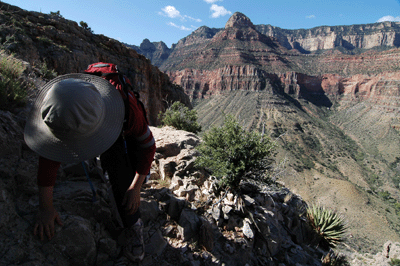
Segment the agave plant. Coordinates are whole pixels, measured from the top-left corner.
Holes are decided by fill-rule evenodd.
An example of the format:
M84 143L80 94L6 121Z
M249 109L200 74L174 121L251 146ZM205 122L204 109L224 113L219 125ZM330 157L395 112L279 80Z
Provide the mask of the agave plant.
M342 241L345 234L347 230L347 226L345 222L344 217L332 210L327 208L315 205L313 205L307 209L307 218L310 224L314 230L319 236L324 243L331 247L335 247L338 243Z

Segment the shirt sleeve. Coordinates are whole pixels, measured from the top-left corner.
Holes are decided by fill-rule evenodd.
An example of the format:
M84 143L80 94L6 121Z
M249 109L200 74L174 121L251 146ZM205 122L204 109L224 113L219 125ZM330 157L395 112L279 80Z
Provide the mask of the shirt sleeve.
M128 127L129 128L125 134L125 136L135 141L138 150L140 155L138 159L138 165L136 171L140 174L147 174L149 173L156 149L155 141L146 119L145 114L142 108L138 103L137 99L133 94L129 93L129 99L130 109Z
M37 182L38 186L46 187L53 186L55 185L57 174L57 172L61 164L60 162L53 161L49 159L40 156L39 159L39 164L37 176Z

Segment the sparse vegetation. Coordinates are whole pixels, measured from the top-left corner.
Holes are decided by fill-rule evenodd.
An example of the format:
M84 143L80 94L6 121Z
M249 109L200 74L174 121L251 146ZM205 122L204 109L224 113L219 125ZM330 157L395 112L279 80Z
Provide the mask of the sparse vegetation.
M55 11L57 12L50 12L51 17L52 16L54 16L62 18L64 17L60 14L60 11Z
M347 260L346 256L340 253L335 252L331 249L322 259L322 265L325 266L348 266L350 265L348 261Z
M37 37L36 37L38 41L42 42L44 44L53 44L53 41L47 37L43 36L39 36Z
M56 77L57 76L57 72L53 69L48 68L47 64L45 61L40 67L40 68L42 75L43 78L46 79L50 80Z
M24 68L23 64L11 55L7 55L3 52L0 52L0 109L9 110L14 107L21 106L26 102L27 91L26 90L27 84L20 79L23 72Z
M225 117L224 124L220 127L214 127L208 132L203 135L203 143L197 147L200 154L196 161L197 165L210 169L215 177L220 180L220 186L236 189L241 181L250 170L259 170L265 168L266 159L273 153L276 144L267 136L262 136L258 131L246 132L233 117L229 115Z
M197 110L191 110L181 102L175 102L163 113L159 113L159 118L163 125L171 126L179 130L183 130L195 133L201 132L201 126L197 122Z
M80 21L79 25L80 23L80 25L83 29L93 33L93 32L86 22L82 21Z
M321 206L313 205L307 209L307 218L311 226L319 237L320 241L317 242L323 246L335 247L338 243L342 241L345 234L347 230L347 226L344 220L344 217L340 215L334 211Z
M391 258L391 261L389 263L390 266L400 266L400 259L395 258Z

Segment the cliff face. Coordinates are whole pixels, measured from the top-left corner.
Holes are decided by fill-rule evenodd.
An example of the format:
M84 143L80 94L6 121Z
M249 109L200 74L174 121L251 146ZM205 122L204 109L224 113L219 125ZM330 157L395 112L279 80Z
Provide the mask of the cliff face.
M152 125L157 125L157 114L165 108L164 101L174 101L179 100L190 106L189 99L179 87L171 83L167 75L163 73L153 66L149 60L132 49L115 40L102 35L97 35L80 27L77 23L56 15L49 15L36 12L29 12L1 2L0 11L0 23L2 27L0 34L1 45L4 49L14 53L20 58L39 68L45 62L48 69L53 69L59 74L82 72L89 64L100 61L113 63L117 64L120 70L128 76L135 88L139 92L148 112L149 120Z
M178 84L184 88L186 94L188 94L191 99L209 98L211 96L220 94L227 91L243 90L252 91L272 91L273 88L271 83L277 82L278 76L271 74L269 74L262 70L253 66L244 65L242 66L228 66L212 70L202 70L186 69L178 71L165 72L170 76L172 82Z
M143 55L151 61L153 65L157 66L162 64L169 56L172 50L168 48L164 42L151 42L147 39L146 39L141 43L140 47L134 45L124 44L128 47L133 49L138 52L138 53Z
M296 50L303 54L312 54L326 50L337 49L342 52L347 53L356 53L373 48L382 50L400 47L400 22L385 22L370 24L342 26L322 26L309 29L288 30L270 25L253 25L249 19L241 21L235 14L229 19L235 23L228 22L229 27L235 27L243 22L244 26L248 21L253 29L266 36L276 39L279 44L289 50ZM209 28L204 26L198 29L188 36L184 38L170 48L160 47L158 42L150 43L155 47L150 50L142 50L142 47L132 47L152 61L154 65L161 67L175 49L180 49L185 46L196 45L210 41L213 37L224 29ZM149 46L149 41L146 38L141 45ZM243 18L243 14L239 13Z
M257 25L255 28L265 35L274 37L278 39L282 45L289 49L297 49L305 53L314 52L314 51L332 49L338 47L342 47L349 50L357 49L371 49L371 48L384 46L389 47L400 47L400 22L383 22L378 23L361 25L339 26L323 26L305 30L287 30L269 25Z
M396 43L395 39L397 23L378 23L373 25L326 27L321 27L309 30L285 31L269 26L262 28L253 25L249 18L240 13L235 13L226 24L225 28L217 32L208 30L204 27L200 29L179 43L172 52L169 58L159 67L170 76L173 83L182 86L191 99L207 98L228 91L242 90L249 91L266 91L284 93L308 100L320 106L330 106L335 102L369 100L376 103L381 103L385 102L384 106L398 106L395 96L389 93L398 79L395 71L400 68L400 51L396 48L382 52L370 51L355 55L343 54L337 50L331 50L336 46L344 41L338 41L338 36L343 39L352 40L361 40L358 47L371 47L377 45L392 45ZM300 53L290 45L297 42L299 38L303 38L302 49L331 49L319 55L315 54L306 55ZM291 37L282 42L283 33ZM374 34L379 37L368 38ZM267 35L263 34L258 30L263 30ZM309 47L304 46L308 43Z

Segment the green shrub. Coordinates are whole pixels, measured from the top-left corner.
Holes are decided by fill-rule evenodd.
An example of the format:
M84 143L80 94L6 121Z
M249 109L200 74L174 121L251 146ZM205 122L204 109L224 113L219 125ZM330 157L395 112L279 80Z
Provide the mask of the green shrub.
M27 95L26 83L20 80L21 76L24 70L24 67L22 63L14 58L12 55L5 55L4 53L0 53L0 109L9 110L15 107L21 106L25 104Z
M340 242L343 241L343 238L347 230L347 226L344 220L344 218L332 210L328 209L324 207L313 205L307 209L307 218L312 228L316 232L320 239L319 245L322 241L323 246L334 247Z
M85 30L89 31L89 32L93 33L93 32L86 22L82 21L79 22L81 23L79 23L81 27Z
M387 191L379 191L378 194L383 200L387 201L391 198L391 194Z
M50 80L56 77L57 76L57 72L53 69L51 69L48 67L46 62L45 62L40 66L40 70L43 78L46 79Z
M390 266L400 266L400 259L395 258L391 258L391 261L389 263Z
M55 12L50 12L51 17L52 16L54 16L62 18L64 17L61 15L59 10Z
M246 132L232 116L226 116L224 123L221 127L214 127L208 132L204 134L202 143L197 148L201 155L196 159L196 165L210 169L215 177L219 179L221 187L229 187L235 189L238 187L241 180L245 175L251 171L255 171L265 168L266 159L273 153L275 145L268 136L262 136L258 131Z
M160 113L159 117L163 125L171 126L179 130L183 130L195 133L201 132L201 126L197 122L197 113L195 110L191 110L181 102L174 102L165 112L164 114Z

